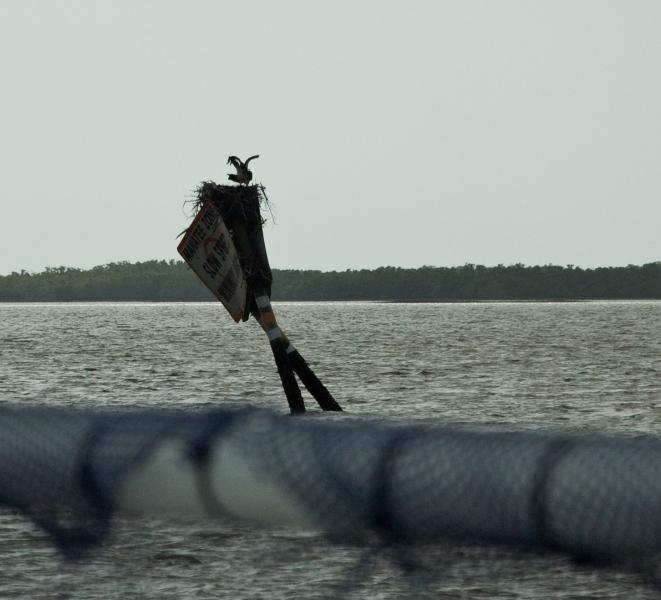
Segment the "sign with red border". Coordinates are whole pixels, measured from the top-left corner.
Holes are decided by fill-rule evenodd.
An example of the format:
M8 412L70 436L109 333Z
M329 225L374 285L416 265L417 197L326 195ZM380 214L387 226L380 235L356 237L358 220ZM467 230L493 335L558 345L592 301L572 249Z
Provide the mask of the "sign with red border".
M202 207L191 224L177 248L180 255L201 280L222 303L237 323L242 319L246 306L247 285L233 240L217 208L210 202L206 202Z

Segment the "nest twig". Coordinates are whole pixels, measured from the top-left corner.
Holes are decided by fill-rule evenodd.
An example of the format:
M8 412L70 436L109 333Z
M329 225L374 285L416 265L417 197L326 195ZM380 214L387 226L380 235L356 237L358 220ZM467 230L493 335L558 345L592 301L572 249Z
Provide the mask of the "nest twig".
M275 222L271 203L266 194L265 188L261 183L247 186L239 186L221 185L211 181L204 181L195 189L193 197L184 201L184 206L191 206L190 217L194 218L206 202L213 202L223 215L231 214L235 210L245 210L246 206L255 205L249 201L257 197L259 206L266 206L273 222ZM269 220L263 216L260 211L259 220L263 226Z

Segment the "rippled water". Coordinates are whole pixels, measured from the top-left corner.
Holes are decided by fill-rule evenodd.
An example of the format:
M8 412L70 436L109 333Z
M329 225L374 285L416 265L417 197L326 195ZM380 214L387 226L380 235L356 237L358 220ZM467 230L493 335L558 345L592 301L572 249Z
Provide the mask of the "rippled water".
M275 306L281 325L343 407L352 414L445 422L495 423L521 427L660 432L661 428L661 302L593 302L581 303L380 304L376 303L282 303ZM288 530L258 531L233 524L209 522L176 523L147 519L118 521L114 538L104 550L82 565L63 565L42 534L19 517L6 512L0 516L0 550L4 559L0 577L0 597L52 598L330 598L333 585L348 583L353 573L365 587L354 589L352 597L523 598L569 597L600 598L655 598L654 592L634 575L577 568L563 558L521 559L497 549L419 548L416 561L436 565L428 582L419 570L413 578L403 577L392 556L375 554L371 569L356 569L365 549L331 545L315 534ZM218 304L0 304L0 398L6 402L85 406L173 406L208 407L223 403L248 403L287 412L268 344L255 322L235 326Z

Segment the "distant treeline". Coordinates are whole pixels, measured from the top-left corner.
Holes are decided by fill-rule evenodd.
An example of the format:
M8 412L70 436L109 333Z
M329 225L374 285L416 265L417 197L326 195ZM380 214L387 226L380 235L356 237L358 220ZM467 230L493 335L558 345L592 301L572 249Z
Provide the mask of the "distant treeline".
M525 266L521 264L490 267L471 264L454 267L423 267L416 269L385 267L372 270L353 270L324 272L312 270L274 270L273 300L375 300L398 301L525 300L636 299L661 299L661 261L640 266L608 267L584 269L573 266ZM213 297L183 262L159 261L110 263L87 270L66 267L48 268L38 273L19 272L0 277L0 301L210 301Z

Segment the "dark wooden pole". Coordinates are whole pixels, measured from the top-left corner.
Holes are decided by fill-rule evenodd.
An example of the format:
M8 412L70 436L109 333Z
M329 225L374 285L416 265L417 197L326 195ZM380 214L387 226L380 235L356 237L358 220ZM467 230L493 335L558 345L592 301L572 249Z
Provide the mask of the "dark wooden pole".
M231 232L248 286L247 308L244 317L245 321L251 313L258 322L268 337L281 381L291 412L295 414L305 412L305 405L295 375L296 374L324 411L342 411L341 407L318 378L278 325L270 302L272 277L263 237L259 190L258 186L224 186L208 183L205 196L212 200L220 212L226 225Z
M255 310L253 314L269 338L275 357L276 353L275 347L277 346L279 354L284 349L288 370L295 372L322 409L326 411L342 411L341 407L335 400L328 390L317 377L307 363L277 324L268 294L255 295ZM278 359L276 356L276 364Z

